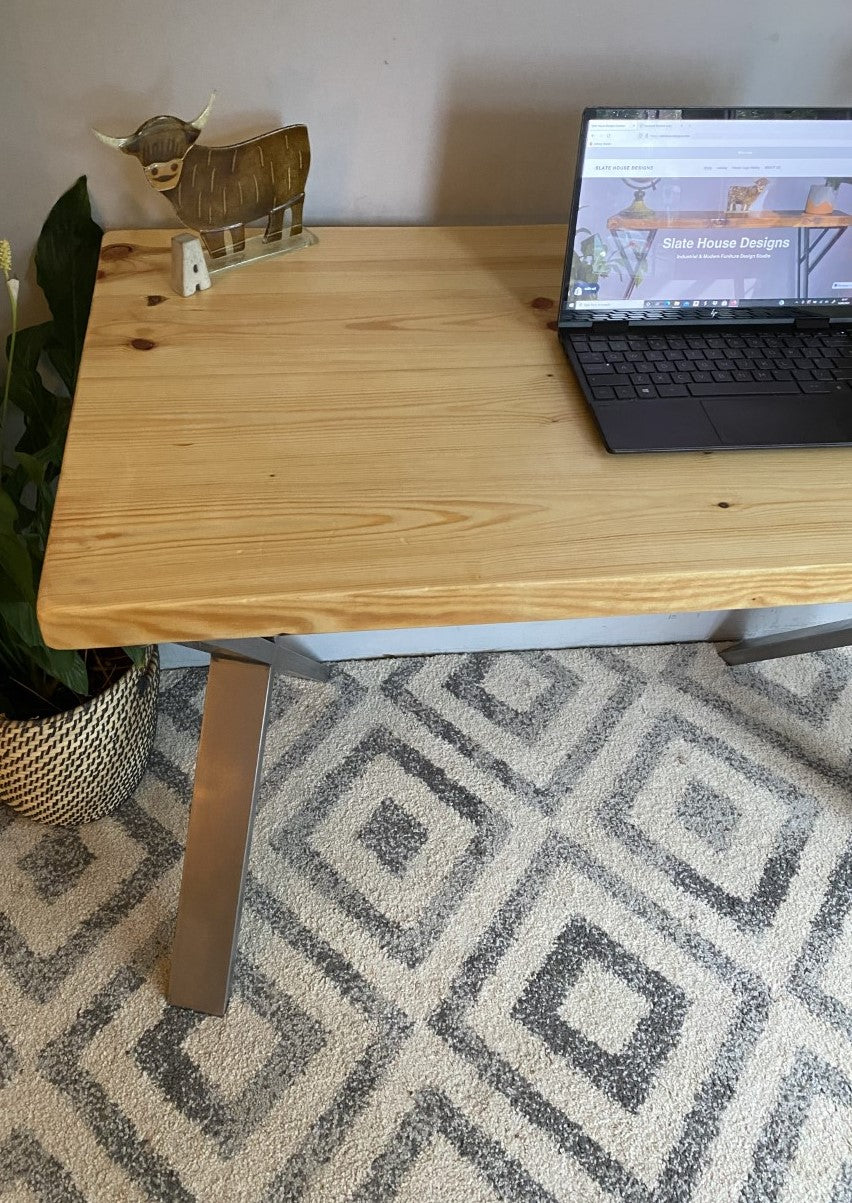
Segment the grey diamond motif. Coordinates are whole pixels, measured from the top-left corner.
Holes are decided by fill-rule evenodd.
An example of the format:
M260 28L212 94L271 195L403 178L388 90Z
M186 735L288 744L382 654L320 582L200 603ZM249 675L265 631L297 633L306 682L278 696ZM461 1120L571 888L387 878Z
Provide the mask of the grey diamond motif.
M598 812L602 822L631 852L659 868L679 887L703 899L720 913L729 917L744 930L758 930L772 923L799 869L799 862L815 823L816 803L812 796L775 772L752 760L727 743L674 712L661 714L644 736L642 747L624 771L618 785ZM788 815L775 837L759 881L747 898L731 892L649 837L631 817L631 811L641 790L650 780L661 757L674 741L682 741L701 749L732 769L747 783L771 793Z
M391 799L385 799L375 810L358 834L359 839L377 858L386 869L398 877L404 875L413 859L427 841L429 833L422 824Z
M677 810L678 816L685 829L700 838L715 852L726 852L730 850L736 830L742 816L738 807L729 799L717 793L702 783L692 782L678 801Z
M278 1038L265 1060L251 1075L236 1096L230 1099L198 1066L183 1047L188 1037L201 1023L216 1023L220 1020L177 1007L167 1008L158 1022L140 1036L134 1049L137 1063L177 1109L200 1126L204 1133L216 1141L223 1157L230 1158L236 1154L325 1044L326 1032L284 992L278 992L264 976L246 962L241 962L236 990L248 1006L270 1024Z
M683 991L611 939L604 931L576 916L563 931L541 968L530 980L513 1009L513 1015L557 1053L565 1057L607 1095L635 1114L649 1094L658 1070L677 1044L689 1003ZM564 1021L558 1014L571 984L576 982L586 961L595 960L648 1000L651 1010L638 1024L622 1051L612 1054Z
M47 902L53 902L77 884L84 871L95 857L75 830L65 828L50 831L24 856L19 859L18 866L27 873L37 893Z
M11 1042L4 1031L0 1028L0 1088L4 1087L15 1075L19 1066L18 1060Z
M505 659L505 653L482 653L465 656L459 666L446 680L445 687L451 694L482 714L486 718L509 733L530 742L538 738L560 708L575 695L580 684L579 677L543 652L527 652L521 659L525 667L534 670L550 683L525 710L519 710L499 699L487 690L485 683L489 670Z

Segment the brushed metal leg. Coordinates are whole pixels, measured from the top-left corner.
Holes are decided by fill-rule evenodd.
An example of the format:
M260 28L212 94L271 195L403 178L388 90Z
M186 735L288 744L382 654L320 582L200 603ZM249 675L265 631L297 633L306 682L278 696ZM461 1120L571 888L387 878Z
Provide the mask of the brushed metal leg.
M764 660L848 646L852 645L852 626L847 619L843 621L742 640L720 651L721 658L730 665L759 662Z
M257 788L260 776L273 666L213 653L210 663L186 846L168 995L169 1003L214 1015L223 1015L227 1006L237 939Z
M287 636L278 636L271 639L260 637L250 637L231 640L197 641L185 642L185 646L213 654L219 652L234 658L259 661L269 664L277 671L299 678L323 682L329 679L328 665L292 648L281 642Z

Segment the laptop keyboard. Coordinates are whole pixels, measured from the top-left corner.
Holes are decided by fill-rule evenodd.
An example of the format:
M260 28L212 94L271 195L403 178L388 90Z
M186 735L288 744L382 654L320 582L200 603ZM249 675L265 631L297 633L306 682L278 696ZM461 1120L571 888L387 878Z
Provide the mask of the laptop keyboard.
M852 400L852 338L845 331L723 332L652 331L605 334L571 334L571 342L595 400L632 400L756 394L847 394Z

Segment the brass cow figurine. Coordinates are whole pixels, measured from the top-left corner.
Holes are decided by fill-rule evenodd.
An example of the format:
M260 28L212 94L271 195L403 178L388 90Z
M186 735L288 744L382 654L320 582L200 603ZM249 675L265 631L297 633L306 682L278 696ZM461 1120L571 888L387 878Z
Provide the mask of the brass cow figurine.
M305 186L310 163L310 151L307 129L303 124L284 127L234 145L204 148L195 143L208 118L216 92L205 109L192 123L165 114L146 121L130 137L116 138L93 131L104 143L139 159L150 185L169 199L182 223L198 233L211 256L218 257L227 253L226 231L230 233L233 252L245 249L245 224L266 217L265 242L282 239L285 211L291 209L290 237L301 233Z

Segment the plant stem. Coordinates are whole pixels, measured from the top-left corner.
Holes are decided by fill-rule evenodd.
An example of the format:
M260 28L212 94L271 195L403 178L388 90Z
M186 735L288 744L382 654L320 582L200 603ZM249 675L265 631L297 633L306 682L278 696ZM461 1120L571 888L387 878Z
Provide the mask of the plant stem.
M11 381L12 365L14 357L15 346L17 330L15 316L16 318L15 309L13 306L13 321L10 339L9 352L7 363L4 390L2 404L2 409L0 409L0 427L4 426L9 397Z
M6 278L6 285L9 296L11 316L11 332L6 369L3 397L0 407L0 438L4 432L10 391L17 330L17 281L13 287L10 283L9 274L5 272ZM0 443L0 481L4 474L4 448Z
M52 707L54 711L58 709L51 701L48 695L40 693L25 682L13 676L9 676L9 680L38 699L42 703Z

